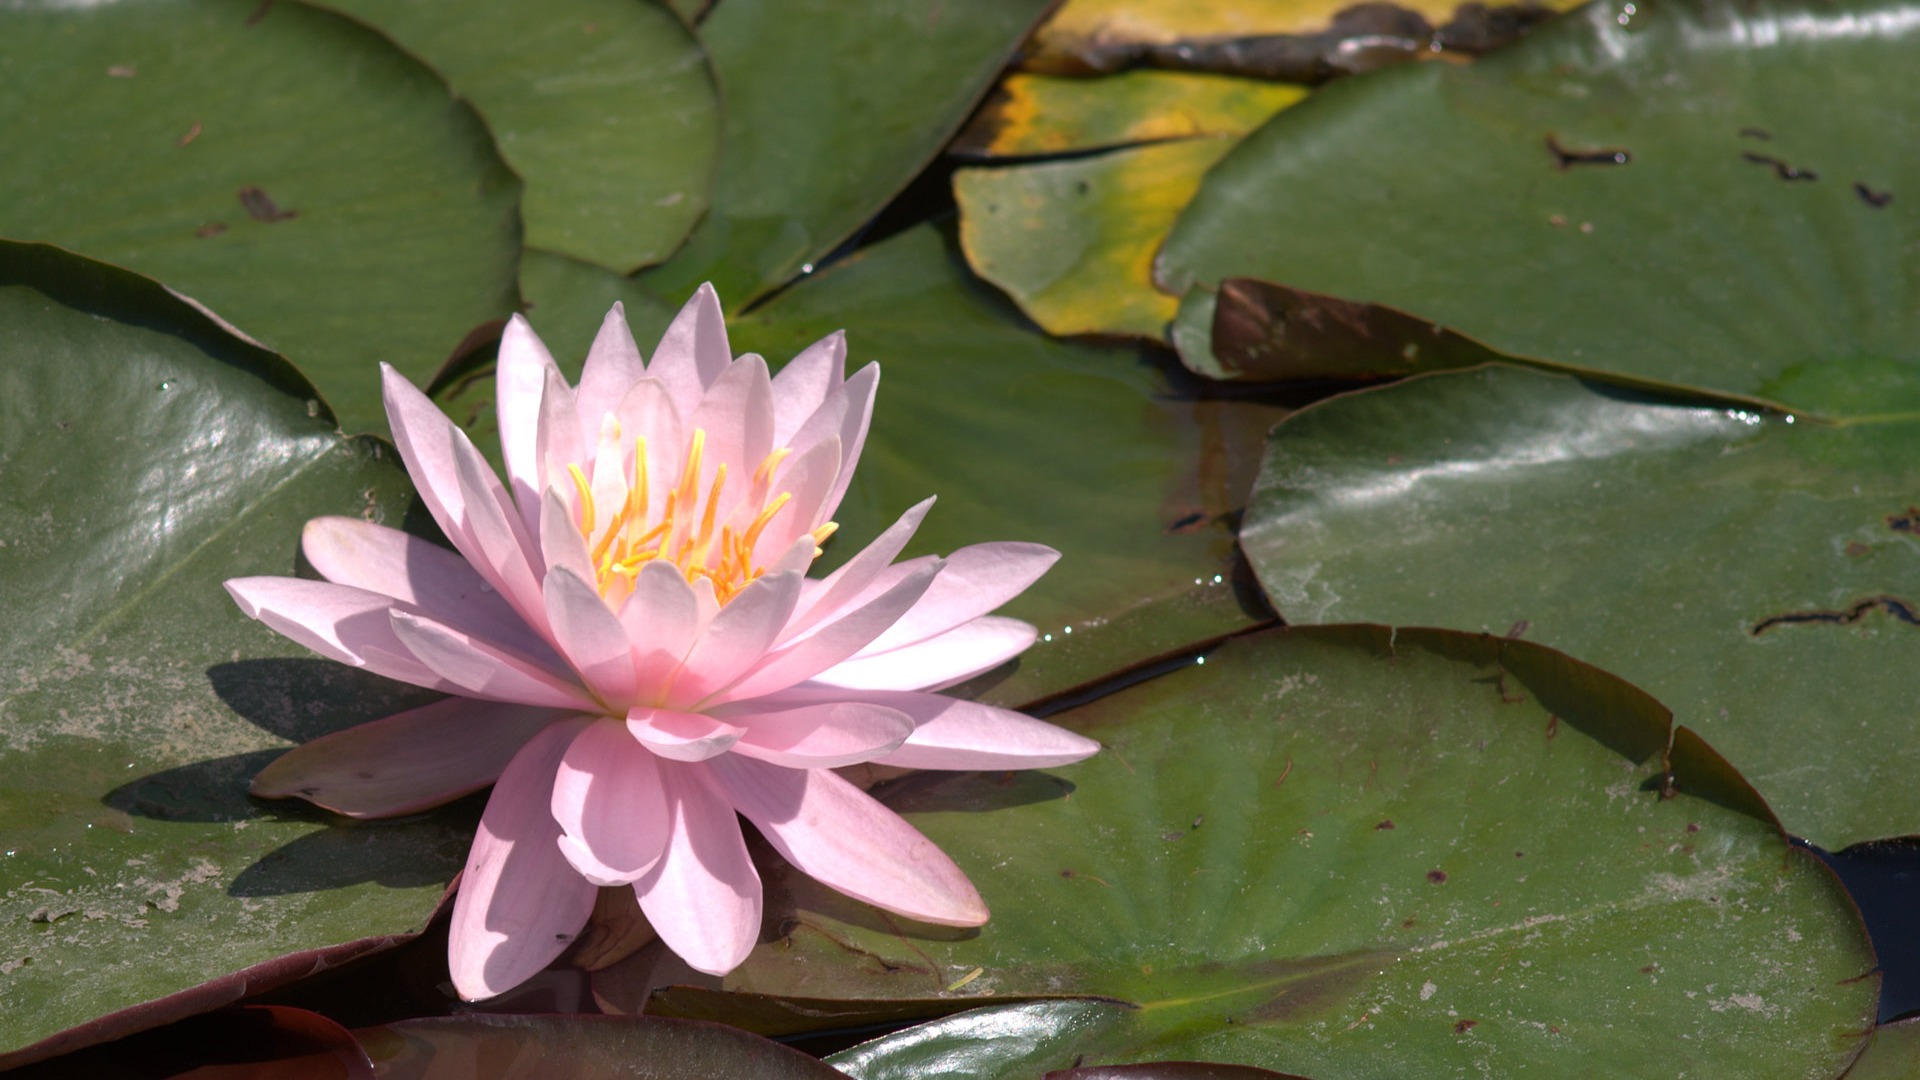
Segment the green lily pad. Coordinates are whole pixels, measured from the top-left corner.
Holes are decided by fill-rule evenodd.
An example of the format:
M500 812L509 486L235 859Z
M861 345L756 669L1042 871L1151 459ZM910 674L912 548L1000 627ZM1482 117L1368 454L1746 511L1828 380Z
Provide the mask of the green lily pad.
M1095 79L1010 73L950 147L950 152L991 157L1046 155L1209 136L1242 136L1308 93L1304 87L1200 73L1136 70Z
M1172 233L1159 260L1159 283L1175 292L1242 276L1399 309L1466 334L1501 352L1758 398L1831 414L1870 415L1919 407L1920 294L1920 228L1906 201L1920 199L1920 160L1906 150L1920 135L1920 83L1906 77L1914 42L1903 8L1874 0L1721 2L1674 5L1597 3L1472 66L1421 64L1328 86L1309 109L1287 109L1220 162Z
M1152 280L1152 262L1174 221L1199 187L1207 170L1234 146L1232 138L1219 137L1169 141L1059 162L960 169L952 178L961 214L961 238L970 264L981 277L1005 290L1044 329L1055 335L1098 333L1161 339L1178 305L1178 298L1156 289Z
M139 0L80 6L48 1L9 5L0 15L0 114L9 117L8 168L0 171L0 236L53 242L154 276L211 307L255 338L297 359L320 384L347 430L385 430L373 365L386 360L422 382L476 324L514 310L518 183L496 156L480 120L427 70L372 32L336 16L289 4L262 7L253 0Z
M1652 698L1614 677L1532 643L1444 631L1348 626L1267 631L1227 643L1195 664L1054 717L1106 745L1095 759L1069 768L1016 774L918 774L875 792L956 858L995 913L979 931L919 926L883 915L779 866L766 873L770 940L727 980L728 989L816 998L897 1000L912 997L984 1004L1012 995L1101 995L1137 1005L1119 1018L1033 1005L1017 1062L961 1036L947 1045L949 1068L969 1076L1030 1077L1049 1068L1175 1058L1253 1065L1308 1075L1448 1076L1483 1071L1643 1075L1700 1069L1732 1075L1835 1075L1858 1050L1875 1014L1875 962L1845 892L1821 863L1787 843L1772 820L1728 807L1753 800L1710 751L1683 729L1668 762L1669 714ZM926 1061L911 1030L893 1038ZM1681 793L1661 790L1669 767Z
M355 1031L384 1080L446 1080L483 1074L491 1080L546 1080L558 1076L576 1080L704 1080L721 1077L751 1077L757 1080L841 1080L842 1074L803 1053L724 1025L686 1020L585 1015L507 1016L479 1015L412 1020Z
M1293 624L1366 620L1520 633L1632 679L1713 742L1771 803L1789 830L1833 851L1865 839L1920 832L1920 793L1909 780L1920 766L1909 704L1920 691L1920 514L1915 508L1920 418L1832 424L1722 405L1648 401L1560 376L1499 367L1425 377L1306 409L1277 427L1243 527L1242 544L1277 608Z
M1059 342L1030 329L1004 301L968 276L951 241L934 227L919 227L873 247L784 292L729 326L735 352L759 351L776 366L835 329L847 332L849 372L875 360L883 369L871 433L821 568L827 571L928 495L940 496L906 555L938 553L994 539L1050 543L1065 556L1038 584L1003 610L1039 625L1043 636L1009 677L981 691L996 704L1021 704L1265 621L1264 600L1237 575L1230 516L1243 506L1266 430L1286 412L1273 404L1184 398L1138 349ZM532 322L570 377L577 377L587 344L613 300L625 303L644 351L682 297L663 309L645 288L590 266L551 258L528 262ZM492 436L492 379L476 377L449 388L439 402L487 446Z
M740 310L776 287L804 274L851 236L912 180L957 131L1037 19L1052 5L1044 0L755 0L727 0L714 6L699 28L721 81L727 114L713 208L678 255L643 279L659 295L683 296L703 281L712 281L730 310Z
M0 580L0 777L0 967L0 1067L224 1003L244 991L302 975L324 957L291 971L257 967L286 954L420 929L463 859L470 830L457 812L375 827L331 827L319 813L255 805L245 794L250 776L288 744L423 701L421 693L318 659L239 613L220 585L229 576L292 572L301 525L315 514L343 513L401 522L412 492L386 443L340 436L312 386L279 357L239 340L153 282L44 246L0 242ZM221 988L151 1008L127 1023L31 1047L73 1025L239 972Z
M1898 1080L1913 1076L1920 1063L1920 1020L1909 1020L1877 1027L1867 1048L1847 1075L1848 1080Z
M502 0L430 5L400 0L306 0L353 17L378 30L433 67L456 93L472 102L491 130L500 154L526 183L522 205L526 244L627 272L662 261L675 250L707 208L721 134L718 91L700 43L677 14L662 4L629 0L571 0L534 6Z

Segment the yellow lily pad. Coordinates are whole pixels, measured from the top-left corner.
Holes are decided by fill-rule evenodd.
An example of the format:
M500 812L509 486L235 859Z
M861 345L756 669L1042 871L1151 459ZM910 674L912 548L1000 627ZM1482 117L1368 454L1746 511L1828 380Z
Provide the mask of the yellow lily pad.
M1094 79L1012 73L952 146L953 152L990 157L1053 154L1193 137L1246 134L1308 93L1302 87L1228 76L1142 69Z
M1151 275L1153 260L1178 215L1194 196L1204 175L1238 140L1218 137L1149 144L1089 158L1015 166L962 168L954 176L962 246L974 272L1007 292L1030 318L1053 335L1108 334L1162 338L1179 300L1155 288Z

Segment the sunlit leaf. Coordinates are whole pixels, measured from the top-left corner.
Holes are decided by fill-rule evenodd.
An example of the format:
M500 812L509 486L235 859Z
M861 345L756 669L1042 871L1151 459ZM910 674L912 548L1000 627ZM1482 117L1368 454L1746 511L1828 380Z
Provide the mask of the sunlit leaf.
M1920 510L1914 510L1920 427L1912 418L1834 425L1718 405L1661 403L1517 368L1432 376L1307 409L1277 427L1242 532L1244 547L1276 605L1293 624L1374 620L1523 634L1629 678L1661 699L1743 771L1794 832L1832 850L1863 839L1920 832L1920 793L1910 781L1920 765L1909 703L1920 691Z
M348 431L384 430L373 365L385 360L423 382L475 325L513 311L519 185L496 156L483 124L431 72L371 32L344 19L292 4L260 5L254 0L137 0L87 5L31 0L0 9L0 115L8 118L8 167L0 171L0 236L49 241L147 273L214 308L250 335L293 358L318 382Z
M319 513L355 514L399 524L411 491L385 443L341 437L311 386L281 358L239 341L152 282L44 246L0 243L0 608L9 614L0 642L0 955L0 1066L18 1050L86 1020L171 994L181 997L29 1050L35 1057L208 1009L374 946L275 958L419 929L463 858L468 837L457 813L369 827L328 827L318 813L264 808L245 795L250 776L288 744L422 700L419 693L317 658L240 614L219 584L229 576L292 572L301 524Z
M1184 138L1244 135L1283 108L1300 100L1307 93L1302 87L1206 74L1137 70L1097 79L1010 74L954 143L952 151L991 157L1054 154Z
M720 134L720 110L715 83L699 43L677 14L661 4L631 0L568 0L532 5L505 0L466 0L458 4L423 4L406 0L305 0L352 16L382 32L433 67L457 94L471 101L487 124L501 155L526 183L522 206L526 244L627 272L660 261L673 252L708 206Z

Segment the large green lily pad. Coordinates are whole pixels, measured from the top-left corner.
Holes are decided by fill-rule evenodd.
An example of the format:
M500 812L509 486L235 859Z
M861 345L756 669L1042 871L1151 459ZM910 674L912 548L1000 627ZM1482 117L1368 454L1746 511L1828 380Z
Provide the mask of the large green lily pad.
M978 932L917 926L884 916L781 867L768 872L768 941L726 983L732 989L813 999L931 999L986 1004L1009 996L1103 995L1138 1006L1118 1019L1065 1008L1037 1020L1016 1063L958 1037L944 1060L964 1075L1028 1077L1073 1063L1187 1059L1247 1064L1312 1076L1715 1072L1726 1075L1835 1075L1859 1049L1875 1012L1874 961L1845 893L1818 860L1789 846L1771 819L1727 808L1751 798L1698 741L1683 731L1670 768L1685 793L1662 797L1669 715L1654 700L1618 679L1535 644L1443 631L1351 626L1267 631L1228 643L1197 663L1055 717L1106 744L1098 757L1073 767L1018 774L918 774L878 793L961 863L995 914Z
M1472 336L1501 352L1760 398L1829 414L1874 414L1920 406L1919 227L1908 203L1920 199L1920 82L1907 77L1919 27L1902 6L1877 0L1708 2L1691 4L1597 3L1474 65L1419 64L1326 87L1310 108L1285 110L1218 164L1169 238L1158 267L1161 285L1176 291L1244 275L1357 301L1383 303Z
M513 311L519 185L499 160L479 119L430 72L374 33L336 16L289 4L262 6L252 0L134 0L86 5L35 1L0 11L0 114L8 118L8 167L0 171L0 236L53 242L160 278L297 361L320 385L348 431L384 429L373 365L385 360L423 382L475 325Z
M699 1080L728 1077L768 1080L836 1080L841 1074L805 1054L723 1025L684 1020L576 1015L538 1016L495 1016L481 1015L411 1020L355 1032L382 1077L392 1080L460 1080L481 1074L493 1080Z
M1136 349L1061 342L1031 330L1002 298L970 278L949 236L922 226L869 249L779 295L729 326L735 352L759 351L776 366L835 329L847 332L849 372L877 360L883 369L871 433L821 568L832 567L929 494L940 498L907 554L944 553L966 544L1013 539L1051 544L1065 555L1046 577L1004 610L1039 625L1043 639L1020 659L1018 671L986 692L994 702L1021 704L1267 619L1259 591L1236 579L1230 515L1242 507L1266 430L1286 410L1257 402L1196 400L1180 395L1159 366ZM548 258L529 264L531 319L571 377L576 377L588 342L613 300L625 302L644 350L652 349L665 309L641 286L580 263ZM440 402L485 443L492 437L492 380L477 378L450 388Z
M1044 0L765 0L727 0L714 6L699 27L721 81L727 113L713 209L678 255L644 279L659 294L681 296L711 279L730 310L739 310L784 282L804 274L860 228L918 174L962 124L1035 21L1052 5Z
M1910 707L1920 685L1920 423L1913 417L1836 424L1724 406L1640 399L1561 376L1500 367L1426 377L1307 409L1277 427L1243 528L1242 543L1275 605L1294 624L1375 620L1524 634L1622 675L1657 696L1730 758L1772 804L1789 830L1832 850L1869 838L1920 832L1920 795L1909 779L1920 766Z
M307 0L351 16L377 29L432 66L456 93L473 102L491 131L500 154L527 183L522 205L526 244L626 272L661 261L673 252L707 208L720 138L720 109L716 84L698 40L673 10L648 0L578 0L530 5L509 0L472 0L456 5L390 0Z
M399 523L412 493L387 444L341 437L311 385L279 357L240 341L154 283L47 246L0 243L0 607L9 614L0 641L0 993L0 1059L73 1025L303 950L419 929L463 859L468 833L456 812L389 826L331 827L318 812L254 805L245 794L250 776L288 744L419 702L421 694L310 655L240 614L219 584L232 575L291 573L301 526L309 516L339 512ZM230 980L228 989L147 1012L148 1025L218 1004L264 978Z

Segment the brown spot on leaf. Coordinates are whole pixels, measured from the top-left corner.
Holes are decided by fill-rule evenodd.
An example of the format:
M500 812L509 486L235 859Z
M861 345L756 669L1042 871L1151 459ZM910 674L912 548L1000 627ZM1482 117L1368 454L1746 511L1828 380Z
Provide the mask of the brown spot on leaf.
M251 218L264 223L275 223L292 219L300 216L298 210L282 210L264 190L256 186L249 185L238 192L238 199Z
M1462 1019L1453 1024L1453 1030L1455 1034L1463 1034L1477 1026L1477 1021L1470 1019Z
M1571 148L1563 146L1554 134L1550 133L1545 136L1545 145L1554 158L1557 171L1565 172L1574 166L1623 166L1631 162L1631 154L1626 148Z
M224 222L214 221L203 225L196 229L194 235L198 238L209 238L220 235L228 231L228 227Z
M1894 197L1892 192L1875 190L1863 182L1856 181L1853 185L1853 189L1859 198L1868 206L1875 209L1881 209L1890 204Z
M1439 884L1443 883L1448 879L1448 875L1442 870L1438 869L1434 869L1427 872L1426 877L1429 882L1435 884Z
M1776 176L1783 181L1814 181L1818 179L1818 174L1812 170L1796 167L1777 157L1748 151L1742 153L1742 159L1750 163L1762 165L1772 168Z
M1877 609L1908 625L1920 626L1920 613L1911 602L1889 595L1880 595L1859 600L1843 610L1818 610L1787 612L1767 617L1756 623L1751 632L1754 636L1758 636L1778 626L1814 623L1844 625L1856 623L1869 612Z
M1390 819L1386 819L1375 825L1374 830L1379 831L1392 830L1396 828L1395 823Z

